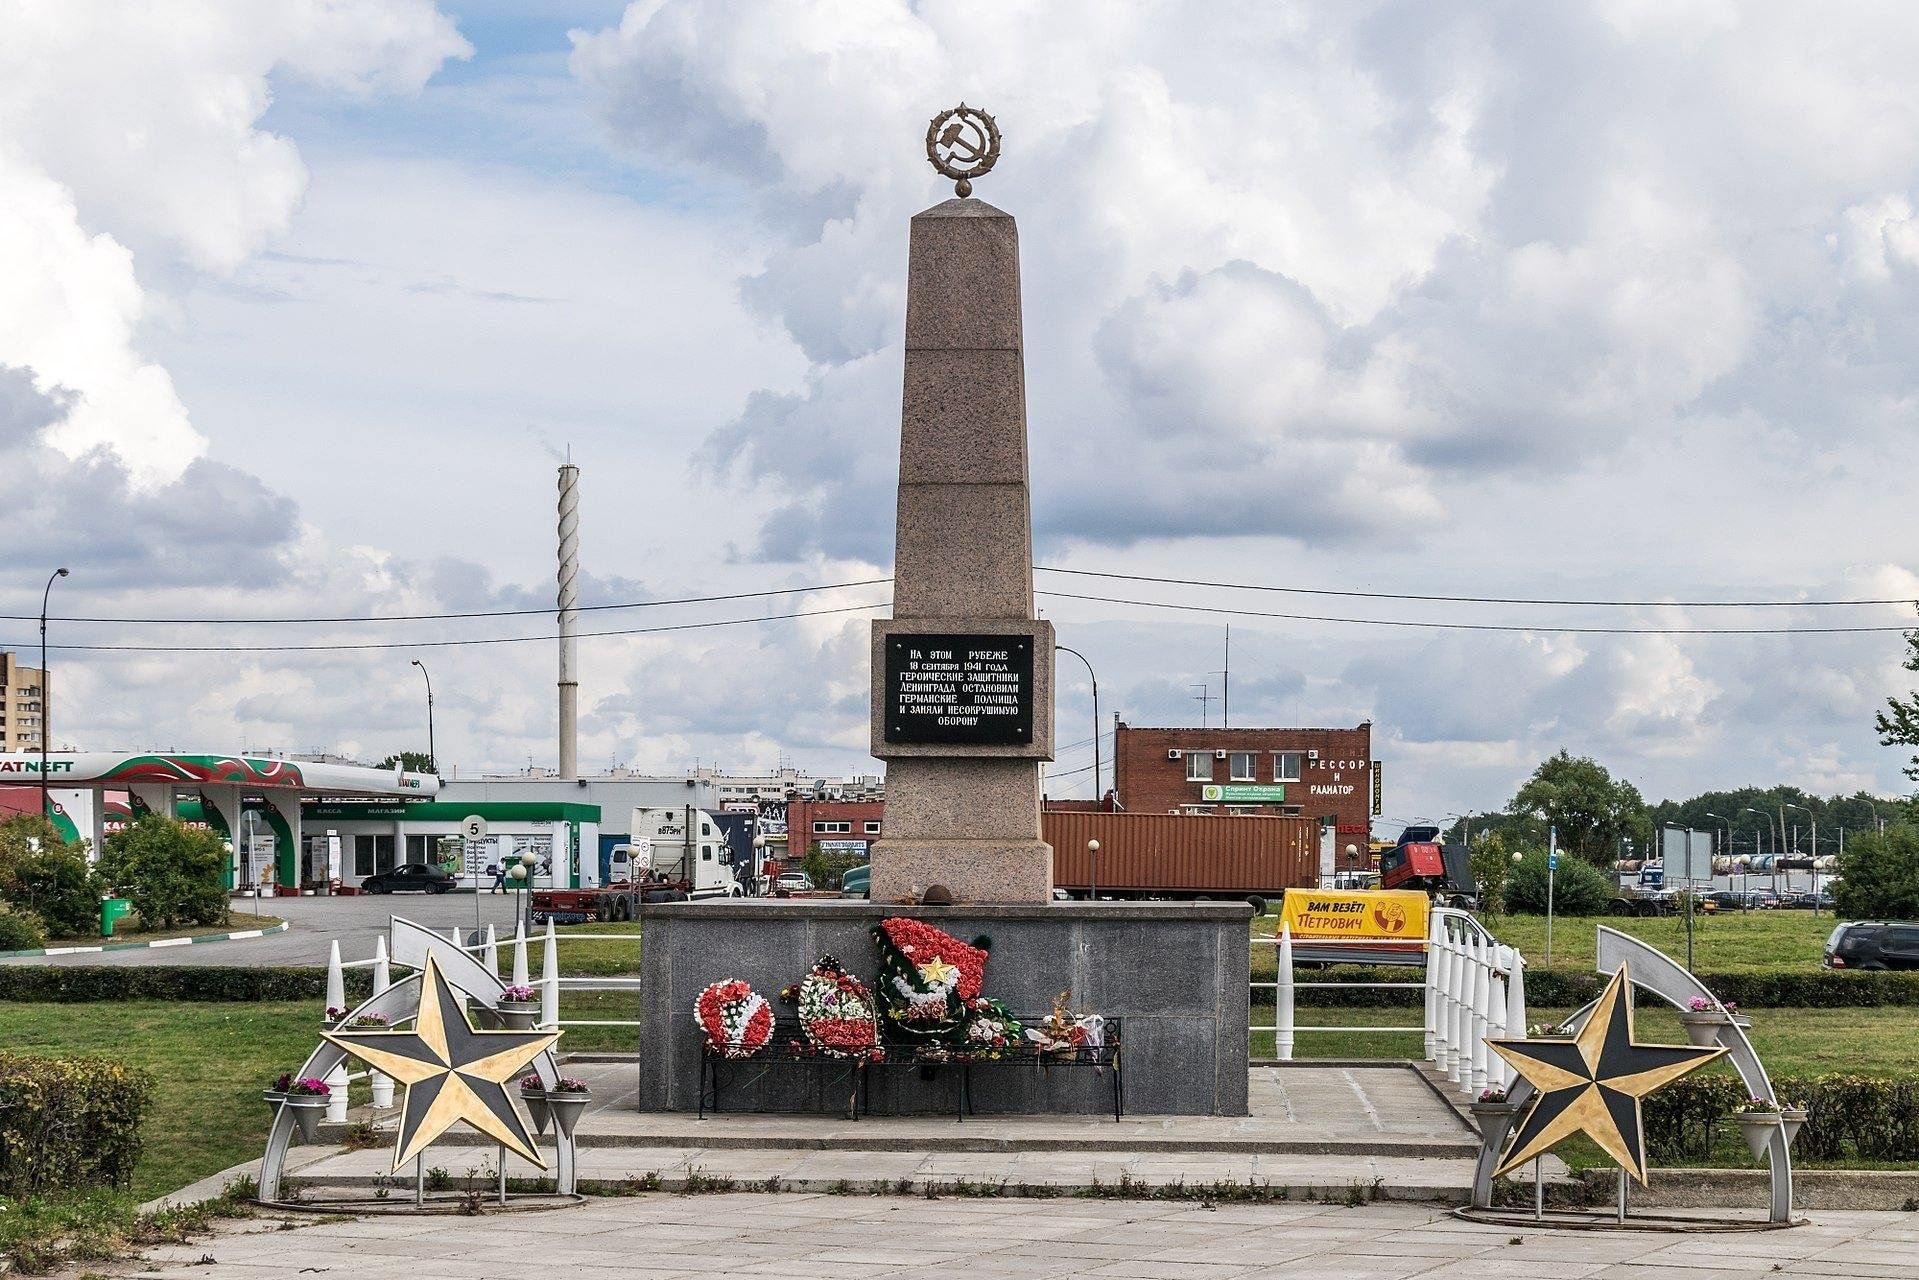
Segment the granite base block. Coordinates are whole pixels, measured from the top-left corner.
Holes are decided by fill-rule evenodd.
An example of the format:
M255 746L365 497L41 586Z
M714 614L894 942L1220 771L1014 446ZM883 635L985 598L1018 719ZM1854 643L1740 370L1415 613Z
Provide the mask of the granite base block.
M718 978L741 978L771 1000L826 952L870 982L878 963L869 929L888 915L913 915L967 940L991 937L985 989L1024 1015L1044 1015L1062 991L1073 1008L1124 1019L1121 1065L1128 1114L1247 1115L1248 1109L1249 907L1242 903L1085 903L896 907L877 902L847 901L719 901L649 906L643 909L639 1108L644 1111L696 1111L699 1101L702 1038L691 1011L699 990ZM996 1066L973 1072L973 1103L978 1114L1099 1114L1112 1109L1111 1079L1091 1070ZM724 1066L727 1111L844 1113L851 1077L837 1064L770 1066L749 1060ZM870 1102L875 1113L954 1113L958 1071L945 1067L929 1073L895 1067L873 1073Z
M938 883L946 888L954 904L1047 903L1052 896L1052 848L1041 840L959 839L925 840L885 839L872 846L870 896L878 904L917 901L925 888Z

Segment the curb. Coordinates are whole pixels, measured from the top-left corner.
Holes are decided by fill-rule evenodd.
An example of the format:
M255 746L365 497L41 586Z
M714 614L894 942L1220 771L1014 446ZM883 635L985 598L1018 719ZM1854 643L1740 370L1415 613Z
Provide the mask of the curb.
M276 925L253 929L141 942L131 942L59 947L31 950L0 951L0 959L49 957L171 947L255 938L286 932L290 923L283 920Z

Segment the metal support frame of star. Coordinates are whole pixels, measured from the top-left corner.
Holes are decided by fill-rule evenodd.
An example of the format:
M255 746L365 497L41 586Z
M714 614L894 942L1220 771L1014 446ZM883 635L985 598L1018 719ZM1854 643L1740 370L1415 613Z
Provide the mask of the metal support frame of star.
M443 977L436 957L429 955L422 973L418 1012L412 1030L347 1030L322 1032L324 1039L406 1087L392 1169L397 1172L460 1121L464 1121L544 1171L546 1167L523 1118L505 1087L534 1059L557 1043L559 1032L476 1030L456 990Z
M1641 1099L1656 1089L1725 1054L1727 1049L1638 1043L1634 1040L1630 977L1623 963L1593 1008L1590 1018L1573 1039L1488 1039L1486 1043L1538 1091L1538 1097L1514 1133L1506 1157L1493 1174L1500 1177L1576 1133L1585 1133L1642 1185L1647 1184Z

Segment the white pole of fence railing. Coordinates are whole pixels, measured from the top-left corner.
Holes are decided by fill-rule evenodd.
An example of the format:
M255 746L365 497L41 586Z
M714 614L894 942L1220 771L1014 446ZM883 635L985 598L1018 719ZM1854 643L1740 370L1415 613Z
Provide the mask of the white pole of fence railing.
M486 926L483 962L489 972L497 976L498 972L498 944L495 925L490 921Z
M1454 984L1455 998L1454 1045L1453 1066L1449 1073L1449 1080L1464 1087L1470 1079L1472 1044L1472 1005L1473 971L1476 966L1473 939L1469 935L1462 940Z
M1423 1058L1428 1062L1436 1059L1436 1013L1437 991L1435 983L1438 958L1438 940L1443 931L1443 918L1436 912L1430 916L1424 971L1424 1013Z
M1275 1005L1275 1057L1281 1061L1292 1061L1296 1041L1293 949L1289 925L1283 925L1277 946Z
M1505 1025L1507 1010L1506 977L1496 969L1491 977L1489 1006L1490 1010L1489 1035L1498 1039L1513 1034ZM1487 1051L1487 1088L1505 1089L1508 1084L1508 1067L1504 1059L1489 1047ZM1511 949L1500 947L1497 951L1504 953Z
M1477 947L1477 960L1473 972L1472 1042L1466 1092L1474 1098L1486 1088L1488 1072L1486 1037L1490 1030L1491 960L1489 945L1482 938Z
M1449 987L1452 959L1450 940L1442 920L1436 934L1429 961L1434 970L1430 984L1433 989L1434 1019L1434 1067L1443 1074L1448 1068L1451 1042Z
M376 939L376 946L372 964L372 993L377 996L387 990L391 984L389 961L386 938L382 936ZM373 1070L369 1075L372 1106L376 1108L390 1108L393 1104L393 1083L392 1078Z
M559 1014L559 970L557 956L557 942L553 921L549 919L546 925L543 952L543 972L541 998L541 1027L554 1028L558 1026Z
M528 962L525 923L523 918L517 923L512 952L512 975L511 986L528 986Z
M346 1119L348 1106L348 1084L347 1071L344 1059L324 1078L330 1090L326 1111L326 1120L341 1123ZM325 990L325 1001L329 1009L345 1009L344 976L341 952L338 939L330 941Z
M1507 1007L1506 1020L1507 1034L1513 1036L1527 1035L1527 1011L1524 979L1525 959L1517 948L1511 948L1510 976L1507 985Z

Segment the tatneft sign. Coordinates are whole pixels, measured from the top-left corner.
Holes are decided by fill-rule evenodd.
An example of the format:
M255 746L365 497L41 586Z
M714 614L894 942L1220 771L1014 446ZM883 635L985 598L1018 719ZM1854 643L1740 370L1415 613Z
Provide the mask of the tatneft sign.
M0 774L16 773L21 774L39 774L41 770L41 762L37 758L21 760L0 760ZM46 774L73 773L75 766L75 760L48 760L46 767Z
M887 637L885 659L885 742L907 744L1027 745L1033 741L1033 640L1028 635L906 634Z
M1285 786L1277 784L1208 784L1202 786L1202 800L1210 802L1231 802L1242 801L1265 802L1283 802L1287 796Z
M1281 918L1296 940L1341 938L1401 941L1422 941L1427 935L1429 900L1424 892L1365 890L1352 891L1287 889Z

